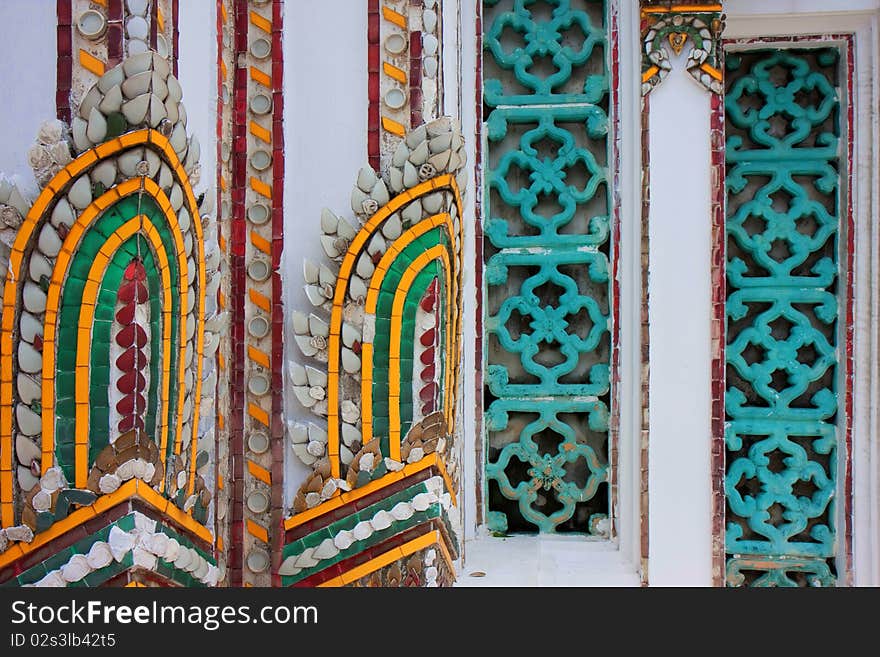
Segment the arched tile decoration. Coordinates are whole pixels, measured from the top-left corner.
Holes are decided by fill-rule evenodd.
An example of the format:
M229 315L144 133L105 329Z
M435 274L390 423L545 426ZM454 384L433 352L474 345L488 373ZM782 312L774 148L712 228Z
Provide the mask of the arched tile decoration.
M74 151L66 164L36 170L43 191L31 206L16 205L23 218L9 257L0 327L0 400L0 514L3 542L0 548L0 569L61 538L64 533L124 502L131 507L158 510L159 522L134 513L117 530L160 531L159 548L171 537L188 550L183 570L162 569L163 549L122 561L122 571L136 564L179 584L215 584L226 576L215 563L213 534L207 530L217 486L213 465L214 440L215 352L226 323L216 301L220 253L210 193L197 202L192 186L199 177L199 144L187 134L182 92L165 57L146 49L106 71L85 94L71 128L72 144L64 141L65 127L59 121L42 126L38 147ZM103 564L86 567L76 559L34 583L29 570L17 576L19 583L66 584L88 577L99 583L112 576ZM155 6L152 21L169 36L173 26L161 24L167 3ZM84 549L101 544L98 533L85 541Z
M305 360L290 366L293 393L302 405L326 420L326 426L302 423L291 425L292 452L315 470L300 487L293 502L294 515L285 522L286 537L280 573L283 585L347 585L384 567L392 553L425 551L414 568L429 568L431 578L408 576L409 585L450 584L451 576L438 577L439 569L453 574L452 561L458 550L458 512L456 505L460 443L457 424L461 322L463 143L456 124L445 117L421 126L401 142L385 180L369 167L362 168L350 201L359 227L326 210L321 218L322 248L339 269L305 262L306 293L317 311L293 314L293 337ZM356 555L364 563L337 576L327 569L342 560ZM317 528L341 518L347 526L328 540ZM434 405L423 406L413 382L431 392ZM381 500L358 513L359 501L369 494ZM377 513L369 524L359 523L354 514ZM415 359L416 353L427 353L433 367ZM415 346L424 336L431 349L420 351ZM433 366L438 347L442 354L438 366ZM422 306L430 307L430 319L426 321ZM371 560L362 553L382 555Z

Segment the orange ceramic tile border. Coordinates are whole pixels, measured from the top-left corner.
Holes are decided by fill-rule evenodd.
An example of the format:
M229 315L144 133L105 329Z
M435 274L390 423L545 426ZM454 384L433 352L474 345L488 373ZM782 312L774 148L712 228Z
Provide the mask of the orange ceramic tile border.
M164 157L181 185L190 214L194 217L200 216L193 192L182 164L170 144L169 140L154 130L148 129L131 132L103 143L83 153L53 177L40 194L28 213L18 232L10 254L8 274L3 294L3 317L0 327L0 371L11 370L12 346L12 331L15 324L18 287L23 278L22 269L25 250L51 202L59 195L81 174L101 161L126 149L142 145L153 145ZM196 332L196 351L198 355L195 399L193 404L195 417L200 405L204 317L204 291L205 277L203 233L200 221L192 221L196 234L199 276L199 309ZM5 381L0 378L0 454L9 453L12 447L12 377ZM0 521L5 527L14 524L13 489L13 471L10 463L9 469L0 469ZM194 487L195 457L193 453L190 468L190 487ZM154 181L145 178L145 187L161 191ZM170 201L159 205L165 213L171 212ZM194 423L193 452L197 446L196 435L198 423Z
M250 131L252 135L253 135L265 143L271 145L272 141L271 131L265 128L264 128L254 121L250 121Z
M13 332L16 321L18 287L23 279L22 268L25 251L30 243L38 223L44 216L46 210L55 197L64 191L74 178L97 163L99 159L97 147L83 153L57 173L44 188L31 207L18 231L10 253L7 277L3 290L3 308L0 323L0 525L9 526L14 524L13 490L14 482L11 459L12 445L13 407L12 356ZM117 152L135 143L146 143L149 139L149 130L126 134L127 140L119 138L101 144L101 154Z
M114 254L128 238L142 231L146 233L152 246L156 250L163 281L163 349L168 352L164 356L161 386L161 408L167 408L170 401L170 335L172 324L171 310L172 304L169 263L166 251L158 232L152 222L143 214L124 223L113 235L119 239L105 242L92 264L84 291L78 326L77 353L90 354L92 329L95 310L95 302L106 268ZM83 365L77 364L75 371L76 389L75 395L77 430L75 436L75 480L77 488L87 488L89 469L90 402L89 398L90 360ZM168 425L162 417L160 428L160 459L164 465L168 434ZM181 306L186 305L185 296L181 296ZM179 357L183 358L185 345ZM78 430L82 426L86 427L85 431ZM86 297L91 295L91 304ZM185 328L181 338L185 338Z
M270 471L251 460L247 460L247 465L249 473L257 479L270 486L272 485Z
M661 70L656 66L652 66L644 72L642 76L642 82L644 83L651 79L655 75Z
M400 137L404 137L406 134L406 128L400 123L387 117L382 117L381 121L382 123L382 127L388 132Z
M405 30L407 29L407 18L402 14L388 7L383 7L383 17L390 22Z
M99 77L103 76L106 70L106 63L91 54L84 49L80 49L79 54L79 62L82 67Z
M48 336L43 353L43 398L46 402L43 409L42 463L44 472L52 465L54 452L55 340L55 324L61 288L71 259L92 221L102 212L124 197L137 193L147 193L162 208L172 233L178 257L178 266L182 282L190 281L183 237L167 196L154 181L144 178L135 178L120 184L97 199L79 216L67 235L55 264L47 298L47 309L44 321L44 335ZM84 432L76 431L77 446L75 455L77 487L84 488L88 470L89 404L87 394L85 399L76 399L76 427L86 427ZM90 328L79 324L77 357L77 387L87 389L91 341ZM185 362L186 336L185 321L182 321L178 384L183 387L185 379ZM181 285L180 298L181 318L186 305L188 285ZM178 400L178 435L181 430L184 399L182 394ZM161 440L163 451L167 444L167 429ZM163 394L163 403L169 403L168 395ZM149 221L150 230L156 232L155 226ZM87 344L86 349L79 351L80 344Z
M246 519L246 522L248 533L267 544L269 544L268 530L266 528L250 519Z
M383 69L384 73L393 79L405 85L407 81L407 76L405 71L387 62L383 62Z
M253 190L266 198L271 200L272 194L271 186L255 177L250 177L250 185Z
M404 544L349 570L334 578L321 583L317 587L337 587L347 585L392 563L436 544L442 545L443 539L438 530L434 529L423 535L409 541ZM454 566L448 559L448 552L441 549L441 555L447 562L448 568L454 572Z
M272 30L272 26L271 21L265 18L256 12L251 10L250 15L250 22L257 27L261 29L266 33L271 34Z
M437 453L432 453L415 463L406 465L402 470L395 472L390 472L380 478L365 485L343 493L329 499L317 506L297 514L287 519L284 524L285 532L368 495L416 473L435 466L443 478L453 504L456 504L456 496L452 481L447 472L442 460Z
M357 258L379 225L399 209L416 199L438 190L449 189L453 191L460 212L460 197L454 177L448 173L424 182L396 196L367 220L352 242L343 258L334 291L331 314L328 350L328 384L327 389L328 411L328 456L330 460L332 478L340 476L339 449L340 432L339 419L339 389L338 389L342 312L350 276Z
M268 369L270 368L270 358L268 354L248 344L248 357L259 365Z
M449 255L445 246L437 245L420 254L404 272L394 295L391 318L389 352L389 397L388 401L389 415L389 457L400 462L401 432L400 401L401 354L400 349L402 338L402 317L405 301L410 289L418 274L432 262L438 259L442 261L445 281L448 290L453 277ZM443 383L447 393L449 382L449 361L448 356L445 372L447 380ZM447 303L447 326L451 325L451 307ZM448 408L444 419L449 423Z
M456 237L451 217L448 213L442 213L424 219L408 229L390 244L375 268L371 278L365 303L365 314L375 314L379 291L388 269L397 257L412 241L439 226L446 226L450 243L454 245ZM364 341L361 346L362 350L361 355L362 366L361 371L361 402L362 444L366 445L372 438L372 400L373 364L373 342Z
M266 312L271 313L271 300L266 296L251 288L249 291L249 297L252 303L253 303Z
M214 544L213 536L209 530L178 509L174 504L155 491L145 482L135 479L123 483L115 492L100 496L92 505L78 508L65 518L55 523L48 529L36 535L31 543L16 543L0 556L0 568L4 568L24 556L42 547L60 536L119 504L129 500L139 499L178 524L186 531L191 533L208 544Z
M270 76L259 69L255 67L251 66L250 68L251 78L256 82L270 89L272 88L272 81Z
M721 81L723 77L721 72L717 69L706 63L705 63L699 68L718 81Z
M677 13L698 13L719 12L723 9L721 4L698 5L699 4L681 4L679 5L673 5L669 7L646 7L641 9L642 15Z

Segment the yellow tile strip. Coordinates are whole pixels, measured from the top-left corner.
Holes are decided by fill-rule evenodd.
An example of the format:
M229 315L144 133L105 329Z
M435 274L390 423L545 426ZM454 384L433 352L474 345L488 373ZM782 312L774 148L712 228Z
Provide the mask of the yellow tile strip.
M254 247L266 254L271 256L272 252L272 246L271 242L260 235L255 230L251 230L251 241Z
M438 259L442 261L446 288L450 289L453 276L449 254L445 246L437 245L420 254L404 272L394 295L391 320L389 354L389 387L388 391L389 427L389 457L400 462L401 430L400 398L401 394L401 352L403 311L407 295L417 275L433 261ZM445 369L446 379L444 389L448 390L450 370L447 362ZM444 304L447 308L447 326L452 326L450 304Z
M707 73L716 80L721 81L723 76L721 72L717 69L706 63L705 63L699 68L703 71Z
M674 5L667 7L661 7L641 8L642 15L676 13L717 12L722 11L722 4L707 4L703 5L695 4L686 4Z
M382 125L384 129L388 132L396 135L402 137L404 137L406 133L406 129L402 124L387 117L382 117Z
M160 31L164 32L165 30L164 15L161 7L157 6L157 24Z
M264 425L268 427L269 425L269 414L263 409L258 405L251 402L248 405L248 414L256 420L260 422Z
M99 77L104 75L106 68L106 63L91 54L85 50L81 49L79 51L79 61L82 67Z
M404 15L388 7L383 7L383 17L390 22L405 30L407 29L407 20Z
M272 196L271 186L254 177L251 177L250 182L251 188L257 193L267 198L271 200Z
M211 532L150 487L148 483L135 479L126 482L115 492L101 496L91 505L78 508L62 520L55 523L48 529L36 535L31 543L15 543L5 552L0 555L0 568L4 568L18 559L39 549L53 540L121 503L131 499L139 499L180 525L183 529L210 544L215 543Z
M655 66L651 66L650 68L645 71L642 75L642 83L646 82L652 78L656 74L660 71L659 67Z
M396 561L428 548L433 545L444 543L439 531L435 529L404 544L349 570L334 578L319 584L318 587L336 587L348 585ZM454 565L448 561L446 566L454 573ZM448 560L448 552L440 552L444 560Z
M250 69L251 77L254 81L270 89L272 88L272 83L271 76L265 73L259 69L252 66Z
M375 315L379 291L386 274L395 259L414 240L439 226L445 226L448 234L450 245L456 242L454 227L449 213L443 213L422 220L401 234L389 247L376 266L371 278L365 303L365 313ZM367 444L372 438L372 414L373 342L363 342L361 357L362 365L361 374L362 378L361 395L362 444Z
M365 485L331 498L317 506L297 514L287 519L284 524L284 530L288 531L296 527L386 487L411 475L432 467L436 467L443 478L453 503L456 504L456 496L452 481L447 472L441 458L435 452L414 463L406 465L401 471L391 472Z
M248 347L248 357L259 365L268 369L270 368L270 358L269 354L250 345Z
M247 464L249 473L259 480L270 486L271 486L271 475L270 471L254 462L248 459Z
M265 18L256 12L251 10L250 15L250 22L267 33L271 34L272 29L272 25L271 21Z
M249 289L249 294L250 300L256 305L267 313L271 313L271 301L268 297L253 289Z
M250 132L256 137L262 141L267 144L272 144L272 139L270 130L264 128L254 121L251 121L250 126Z
M268 530L259 524L248 518L246 522L248 533L267 544L269 543Z
M383 62L383 70L385 74L403 84L406 84L407 80L407 76L405 71L387 62Z
M349 280L357 258L375 232L387 218L409 203L416 199L439 190L447 189L452 191L460 217L462 210L461 197L453 175L444 174L422 183L396 196L372 216L363 226L351 243L341 263L334 292L330 326L328 350L328 384L327 389L328 411L328 456L330 460L331 476L339 477L341 466L339 459L340 428L339 423L339 382L342 311L348 287ZM461 221L459 221L458 241L455 247L457 258L460 262Z
M91 355L91 334L95 311L95 304L104 274L109 263L115 253L127 239L140 232L145 232L152 247L156 252L162 277L163 311L163 368L161 382L161 407L166 408L170 402L170 360L172 319L171 315L172 299L168 256L157 229L146 216L141 215L126 222L102 246L90 269L84 290L78 325L77 362L75 373L76 434L75 441L75 480L77 488L86 488L89 471L90 402L89 397L90 359L80 366L79 353ZM168 437L168 426L163 416L160 420L160 458L164 464ZM185 309L186 299L186 289L182 289L180 306ZM54 413L44 413L44 420L54 421ZM185 325L181 333L181 342L185 342ZM180 351L180 359L185 355L185 343ZM51 369L44 369L44 378L46 372L54 372L54 362ZM62 260L60 253L55 271ZM65 264L61 269L63 275L67 268ZM54 325L52 329L54 344Z

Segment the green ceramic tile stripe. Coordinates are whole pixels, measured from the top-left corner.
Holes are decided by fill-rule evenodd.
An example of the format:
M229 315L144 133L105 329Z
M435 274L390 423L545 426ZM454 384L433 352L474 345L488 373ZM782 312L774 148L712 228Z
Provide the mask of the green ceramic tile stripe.
M135 512L129 514L111 523L87 537L60 551L5 583L4 587L32 584L40 580L53 570L58 569L69 561L71 557L77 554L87 555L94 544L98 542L107 542L112 528L115 527L130 534L135 528ZM107 566L93 571L80 581L70 586L99 586L133 566L132 557L130 551L120 562L114 561ZM194 578L187 572L176 567L162 558L157 558L157 572L182 586L205 586L202 582ZM188 538L157 521L155 531L176 540L180 545L194 550L210 564L217 565L211 554L198 549Z
M728 54L727 136L728 254L726 435L727 467L725 484L728 509L726 539L728 585L737 586L748 582L745 573L755 573L754 586L791 586L801 577L810 585L834 585L830 562L836 551L835 500L837 482L838 346L838 252L840 192L839 154L841 105L834 78L839 55L835 48L809 50L777 49Z
M439 519L446 525L452 544L453 555L457 554L458 548L455 533L452 529L446 512L439 503L434 503L424 511L417 511L408 519L394 522L387 529L376 531L364 540L354 542L350 547L327 559L323 559L313 567L304 569L295 575L282 577L282 586L289 586L341 561L357 554L395 535L434 519ZM379 510L388 512L400 502L408 503L417 495L427 492L425 483L421 482L367 507L355 511L350 515L290 543L283 548L282 562L289 557L299 555L306 549L318 546L326 539L335 537L339 532L352 530L359 522L373 518Z
M92 410L90 420L89 459L92 464L103 449L109 442L110 430L109 421L109 389L113 383L111 373L114 369L109 357L109 346L113 338L112 333L113 321L96 318L93 324L92 335L89 403ZM155 307L160 299L161 277L147 242L142 236L138 235L127 240L114 255L102 282L99 294L99 305L102 291L106 299L119 289L125 269L133 257L140 256L143 260L151 302L151 354L161 354L161 311L157 312ZM145 425L148 435L155 435L156 414L156 401L159 378L159 358L153 358L150 362L150 376L149 405L146 410ZM97 418L99 408L104 412Z
M609 407L599 398L609 392L609 265L607 253L610 230L607 99L609 88L606 3L593 0L551 0L543 4L527 0L484 0L485 31L484 102L492 110L485 124L489 155L486 176L484 233L491 247L485 267L486 297L485 335L497 338L497 349L487 340L485 385L492 401L486 410L485 430L497 440L501 432L509 432L495 454L487 454L486 475L505 498L515 501L523 519L540 532L552 532L575 516L576 506L592 499L608 476L606 457L591 446L580 430L560 417L565 412L588 417L589 430L607 438ZM544 452L533 438L546 430L560 438L555 453ZM507 532L509 519L490 504L488 522L490 529ZM582 485L568 477L568 469L577 462L585 473ZM508 467L518 460L522 480L513 484ZM559 297L549 303L538 290L551 288ZM545 495L556 498L555 508L535 503ZM540 211L548 198L556 206L555 215ZM575 529L585 533L592 530L585 521Z
M414 240L401 251L389 268L381 284L376 309L376 329L374 343L373 368L373 435L381 437L381 448L383 453L388 453L388 381L390 326L390 318L392 313L393 299L405 271L420 254L437 245L450 246L447 234L443 228L437 227ZM413 298L412 287L406 301L404 329L409 325L411 337L416 305L422 296ZM403 342L400 351L402 357L410 360L410 366L405 373L402 367L401 391L403 392L403 374L407 376L411 387L412 336L408 342ZM426 285L420 287L414 283L413 287L421 290L420 295L424 294ZM405 436L405 430L402 426L401 437ZM410 425L412 416L410 411L409 416ZM406 417L401 413L402 420Z
M108 237L127 221L139 213L147 215L155 225L168 255L170 277L172 288L172 373L177 362L179 314L179 276L175 245L165 216L152 199L129 197L120 201L102 215L83 236L78 250L71 262L69 274L63 285L59 310L56 395L56 455L68 481L73 481L75 421L74 401L77 331L83 289L89 268ZM110 329L115 312L116 298L121 272L133 256L148 253L153 256L145 241L135 242L128 240L112 259L96 300L94 333L91 348L90 399L100 401L109 385L110 367L109 358L100 363L95 361L96 353L109 353ZM94 437L90 441L90 460L94 459L108 440L109 424L109 406L105 397L103 404L90 402ZM160 329L159 285L154 261L152 268L154 282L150 284L152 333L151 347L153 354L161 354ZM175 425L174 414L177 404L171 403L168 408L169 446L173 446ZM156 396L152 382L148 416L155 430ZM158 382L160 358L151 358L151 381ZM177 387L172 379L170 400L176 399ZM140 243L140 251L132 247Z

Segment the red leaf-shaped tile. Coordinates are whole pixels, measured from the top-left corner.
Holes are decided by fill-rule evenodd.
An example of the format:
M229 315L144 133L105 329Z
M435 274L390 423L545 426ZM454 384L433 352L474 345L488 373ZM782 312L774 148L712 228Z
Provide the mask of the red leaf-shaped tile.
M122 372L127 373L137 369L143 368L147 364L145 352L137 349L128 349L118 357L115 364Z
M130 394L136 391L143 391L146 387L146 382L145 378L140 372L133 371L120 377L116 384L118 390L124 394Z
M139 414L144 412L146 405L146 400L144 396L140 394L132 394L124 396L116 405L116 410L122 415L129 415L133 413Z
M130 324L123 328L117 333L116 340L117 344L123 348L127 348L135 345L139 348L143 347L147 341L147 337L143 328L138 324Z
M421 354L420 358L420 362L424 365L428 365L434 362L434 350L435 349L431 348L426 350Z
M421 345L426 347L434 345L436 336L436 330L432 328L433 329L429 329L422 334L419 339Z
M122 284L119 289L118 298L122 303L130 303L133 301L136 303L144 303L148 298L148 292L146 286L142 283L138 281L130 281Z
M431 402L427 403L422 406L422 415L426 416L432 413L436 410L433 400Z
M424 367L420 375L421 380L426 383L434 381L436 372L436 368L433 362L432 363Z
M136 415L130 415L125 417L118 423L118 432L127 432L138 427L143 432L145 428L145 424L143 419Z
M121 325L126 326L133 322L135 314L136 304L131 302L122 306L122 307L116 314L116 321L120 323Z
M146 273L142 263L137 259L133 259L124 272L124 278L129 281L135 280L138 281L142 281L146 279Z
M436 382L432 382L420 389L419 396L421 401L426 403L434 399L435 399L438 388Z

